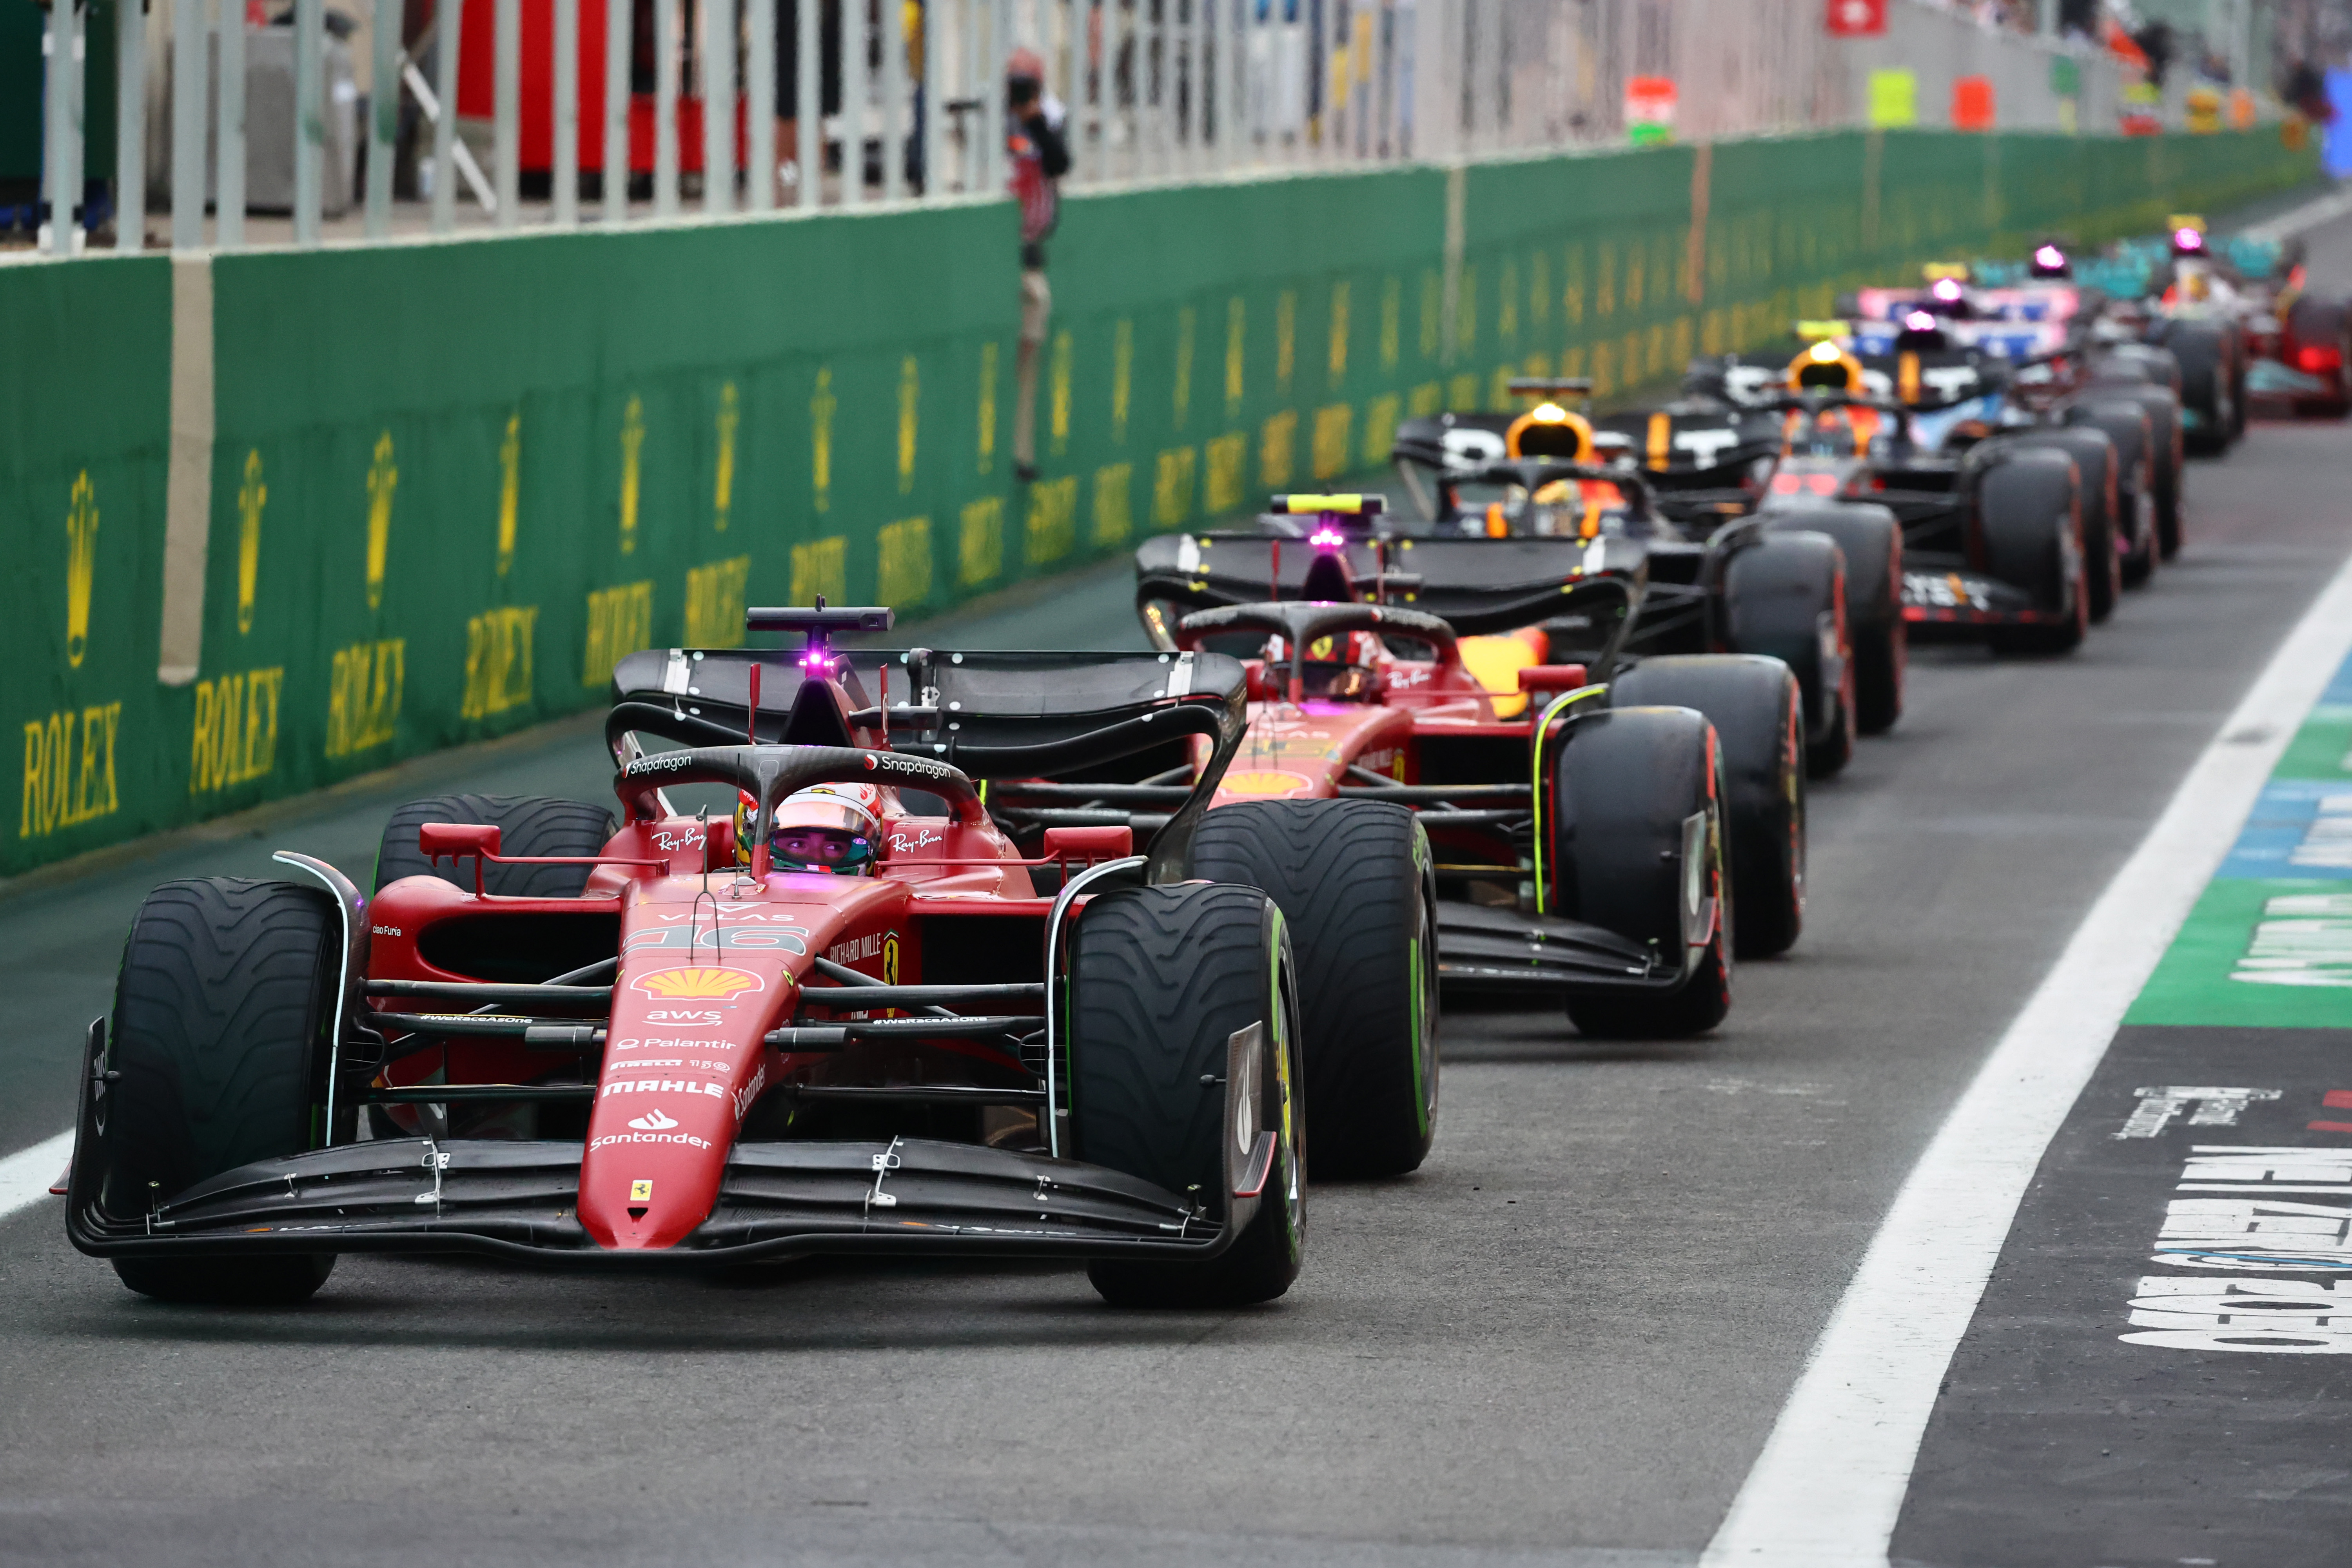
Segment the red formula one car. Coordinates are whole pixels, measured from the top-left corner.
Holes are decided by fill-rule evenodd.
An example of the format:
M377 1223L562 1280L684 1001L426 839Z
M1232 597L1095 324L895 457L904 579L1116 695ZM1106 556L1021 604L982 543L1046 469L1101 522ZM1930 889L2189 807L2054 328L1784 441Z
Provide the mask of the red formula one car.
M1283 913L1257 889L1199 879L1194 837L1244 742L1244 670L1221 656L908 653L895 657L912 679L889 707L826 644L834 631L888 626L887 610L752 610L751 626L803 633L800 652L653 650L622 662L608 726L623 824L579 804L449 796L396 816L372 897L321 861L282 853L297 881L176 881L149 896L129 934L113 1013L89 1028L68 1221L75 1246L110 1259L131 1289L167 1299L281 1300L307 1298L343 1251L465 1251L583 1267L698 1267L830 1252L1011 1255L1081 1258L1110 1300L1164 1305L1257 1301L1287 1289L1302 1249L1304 1150L1297 973ZM983 780L1098 767L1188 738L1200 743L1197 776L1140 855L1125 829L1047 832L1039 856L1021 857L982 805ZM695 788L719 792L716 816L672 797ZM646 754L641 735L684 745Z
M1779 951L1794 940L1803 901L1802 740L1795 679L1778 659L1706 656L1652 659L1617 688L1587 683L1583 666L1546 664L1547 638L1531 622L1582 616L1616 626L1626 616L1627 584L1615 575L1587 576L1549 540L1415 541L1412 557L1342 527L1374 509L1379 497L1277 497L1276 512L1313 525L1307 539L1223 532L1151 541L1138 552L1139 606L1148 626L1175 648L1251 653L1251 728L1196 842L1207 844L1232 815L1359 802L1412 809L1434 847L1437 972L1449 990L1496 989L1560 1000L1580 1029L1602 1035L1660 1036L1704 1031L1727 1015L1733 943L1732 872L1751 780L1695 699L1704 686L1759 732L1758 806L1755 951ZM991 804L1018 826L1129 819L1117 812L1177 797L1173 780L1118 789L1073 782L1005 787ZM1431 584L1417 558L1452 543L1485 556L1485 572L1447 573L1446 616L1385 601ZM1458 622L1524 630L1482 640L1458 636ZM1252 584L1274 584L1284 596L1257 603L1238 598Z

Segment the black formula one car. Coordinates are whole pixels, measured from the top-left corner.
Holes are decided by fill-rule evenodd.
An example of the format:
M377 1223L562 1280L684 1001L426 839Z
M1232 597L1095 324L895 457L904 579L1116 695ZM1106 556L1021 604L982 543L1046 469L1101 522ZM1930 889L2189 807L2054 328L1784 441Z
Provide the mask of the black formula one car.
M1401 426L1391 458L1428 533L1435 538L1506 536L1567 540L1599 552L1586 569L1639 579L1624 625L1604 628L1617 637L1610 657L1628 660L1664 654L1740 652L1779 658L1795 673L1803 694L1808 764L1815 777L1836 772L1850 759L1854 736L1889 730L1900 716L1906 640L1898 595L1904 567L1900 528L1885 508L1824 496L1753 516L1781 446L1781 420L1768 407L1745 407L1719 397L1683 401L1650 413L1591 420L1549 399L1583 391L1581 381L1525 379L1511 384L1514 393L1548 399L1522 415L1450 413ZM1555 619L1546 625L1555 641L1590 659L1599 655L1594 630ZM1423 570L1424 593L1443 595L1453 586Z
M112 1013L88 1030L67 1230L138 1291L172 1300L297 1301L315 1290L344 1251L461 1252L577 1268L702 1268L832 1252L1080 1258L1108 1300L1151 1305L1234 1304L1282 1294L1301 1262L1308 1079L1358 1076L1374 1090L1334 1100L1313 1133L1334 1164L1410 1165L1427 1146L1438 1059L1425 969L1427 852L1402 807L1366 800L1319 805L1408 828L1355 844L1360 894L1402 906L1387 928L1357 927L1349 1032L1308 1044L1316 987L1293 953L1323 942L1321 909L1286 913L1244 875L1293 872L1286 844L1213 835L1222 880L1202 880L1208 809L1247 745L1246 671L1213 651L1089 655L906 650L865 681L828 636L888 626L887 609L752 610L751 626L800 635L793 650L651 650L621 662L607 724L621 821L585 803L456 795L394 813L371 892L316 858L283 852L289 880L194 879L159 887L132 922ZM1020 854L982 804L991 781L1158 763L1173 748L1191 779L1139 853L1127 826L1045 829L1037 855Z

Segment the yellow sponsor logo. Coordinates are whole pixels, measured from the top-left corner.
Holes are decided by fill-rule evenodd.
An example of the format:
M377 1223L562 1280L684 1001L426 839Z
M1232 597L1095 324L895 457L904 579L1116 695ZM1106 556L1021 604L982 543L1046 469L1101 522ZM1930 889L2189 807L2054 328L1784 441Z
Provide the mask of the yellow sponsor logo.
M1260 796L1289 795L1312 789L1312 781L1304 774L1282 770L1250 770L1226 773L1219 787L1220 793L1230 795Z
M404 675L404 637L359 643L335 651L332 658L326 756L335 759L391 742L395 737L402 703Z
M631 983L631 988L646 996L667 1000L693 999L725 1000L764 988L764 982L755 973L731 967L696 966L667 969L636 977Z
M274 770L275 743L278 736L279 699L284 677L284 667L272 667L197 682L194 689L195 712L193 729L190 794L210 793L267 776Z
M116 702L76 710L64 710L26 724L20 837L47 837L61 827L69 827L116 812L119 804L114 761L121 703Z

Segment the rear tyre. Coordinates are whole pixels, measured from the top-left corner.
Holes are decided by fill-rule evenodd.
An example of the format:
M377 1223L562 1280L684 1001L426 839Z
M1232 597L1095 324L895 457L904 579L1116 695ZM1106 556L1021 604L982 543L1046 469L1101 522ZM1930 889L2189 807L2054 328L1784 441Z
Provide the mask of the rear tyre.
M1674 992L1575 995L1567 1004L1568 1017L1585 1034L1602 1037L1656 1038L1693 1035L1716 1026L1728 1012L1732 960L1732 885L1727 872L1725 788L1721 751L1706 719L1692 709L1647 707L1614 710L1577 721L1552 767L1555 815L1547 826L1549 868L1542 893L1546 910L1610 930L1669 960L1681 957L1687 979Z
M1295 976L1282 911L1255 888L1195 883L1115 891L1091 900L1075 925L1068 961L1072 1139L1077 1157L1199 1199L1213 1215L1225 1204L1224 1105L1231 1036L1262 1023L1255 1128L1277 1134L1273 1174L1244 1229L1220 1256L1203 1264L1097 1260L1087 1270L1097 1290L1113 1305L1171 1308L1232 1307L1283 1295L1297 1276L1304 1247L1304 1100Z
M2068 407L2065 417L2072 427L2103 432L2112 447L2113 538L2121 584L2127 588L2142 586L2149 580L2159 559L2158 522L2153 499L2154 422L2137 398L2109 396L2099 391ZM2078 460L2079 494L2083 501L2084 546L2094 599L2092 618L2096 621L2097 559L2092 552L2092 517L2095 501L2105 499L2093 474Z
M2181 366L2180 392L2186 450L2194 455L2219 456L2225 452L2240 429L2234 396L2240 374L2232 363L2229 338L2219 323L2184 319L2169 322L2164 342Z
M607 808L564 799L456 794L413 801L394 811L381 840L374 880L375 891L407 875L433 875L470 889L472 868L445 861L436 868L419 849L418 829L426 823L495 826L501 829L501 855L516 857L580 857L602 855L614 831L614 818ZM483 890L495 895L544 898L578 897L593 868L584 866L483 866Z
M1846 568L1846 600L1856 730L1864 736L1885 732L1900 719L1907 659L1907 632L1901 614L1902 535L1899 522L1890 509L1874 504L1852 503L1772 514L1767 531L1807 531L1826 533L1837 542Z
M1725 567L1723 625L1729 651L1778 658L1794 672L1803 695L1808 770L1816 778L1837 773L1851 758L1857 729L1844 560L1834 538L1808 531L1767 534L1749 546L1734 551Z
M120 970L108 1054L112 1080L100 1131L105 1170L100 1201L110 1213L135 1217L211 1176L258 1161L299 1153L314 1146L315 1107L322 1104L341 932L337 912L324 892L282 882L210 879L166 883L149 895L134 919ZM290 1305L314 1295L334 1267L333 1255L257 1254L250 1257L116 1258L117 1275L132 1290L167 1301Z
M2089 596L2081 532L2081 510L2074 464L2063 452L2006 447L1972 475L1969 493L1971 545L1990 575L2025 592L2035 609L2055 617L2048 623L1996 626L1988 639L1996 652L2056 654L2079 647L2087 632Z
M1373 799L1239 802L1203 817L1191 848L1192 875L1262 889L1286 915L1297 972L1306 1100L1315 1110L1314 1161L1317 1178L1398 1176L1418 1168L1431 1149L1437 1107L1439 1066L1433 868L1427 836L1412 810Z
M1787 951L1801 935L1805 901L1806 827L1805 773L1800 694L1794 678L1780 661L1751 656L1684 656L1647 659L1612 683L1611 700L1623 707L1675 706L1697 710L1714 725L1722 754L1733 892L1735 952L1740 960L1767 957Z
M2115 441L2105 429L2087 421L2068 426L2030 430L2009 438L2016 446L2063 451L2075 461L2083 506L2083 533L2091 620L2095 625L2109 619L2125 586L2122 531L2126 528L2117 485L2118 454Z

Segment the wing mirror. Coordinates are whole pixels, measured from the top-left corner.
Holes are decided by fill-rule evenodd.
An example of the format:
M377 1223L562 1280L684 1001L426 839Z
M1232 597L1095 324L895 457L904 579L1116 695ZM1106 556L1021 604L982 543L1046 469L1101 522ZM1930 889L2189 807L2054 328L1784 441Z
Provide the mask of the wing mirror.
M419 848L435 866L443 857L457 860L471 856L475 861L475 893L482 893L482 868L485 858L498 858L501 847L502 831L498 826L425 823L418 830Z
M1587 667L1580 664L1556 665L1541 664L1521 667L1517 671L1518 690L1529 694L1554 694L1582 688L1587 682Z
M1124 858L1133 854L1133 832L1129 826L1048 827L1044 834L1043 858L1089 861Z

